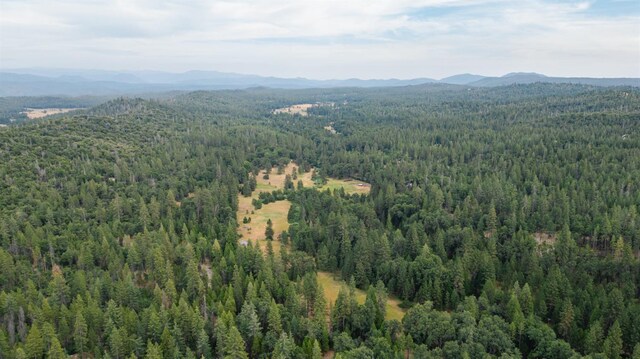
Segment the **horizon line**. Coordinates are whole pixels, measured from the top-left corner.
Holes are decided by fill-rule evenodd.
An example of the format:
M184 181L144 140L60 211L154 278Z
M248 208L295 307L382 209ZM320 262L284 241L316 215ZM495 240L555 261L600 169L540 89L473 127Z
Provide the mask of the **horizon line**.
M511 75L532 75L550 78L568 78L611 79L640 79L640 76L627 76L609 77L603 76L573 75L549 75L544 73L533 71L513 71L505 73L501 75L484 75L479 73L469 72L461 72L438 78L424 75L411 77L373 77L369 78L355 77L348 77L340 78L336 77L328 78L321 78L279 75L270 75L229 71L198 69L197 68L181 71L142 69L122 69L80 68L50 67L40 67L6 68L0 67L0 73L11 73L54 78L59 78L65 74L53 75L48 75L31 73L30 71L57 71L62 72L67 71L72 72L91 71L111 73L133 74L145 72L178 75L185 74L194 72L213 73L242 76L252 76L266 78L277 78L289 80L304 80L328 82L333 81L347 81L351 80L372 81L390 81L395 80L399 81L428 80L441 81L448 78L465 75L474 76L479 76L487 78L499 78Z

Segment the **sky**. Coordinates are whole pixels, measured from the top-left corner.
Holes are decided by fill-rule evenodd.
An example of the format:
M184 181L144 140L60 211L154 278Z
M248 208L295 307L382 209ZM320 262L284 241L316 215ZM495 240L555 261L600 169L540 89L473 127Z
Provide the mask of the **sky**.
M538 72L551 76L640 77L640 1L632 0L551 1L546 0L170 0L0 0L0 69L35 67L118 70L156 70L178 72L193 70L210 70L284 77L303 77L316 79L353 78L440 78L460 73L470 73L497 76L512 72Z

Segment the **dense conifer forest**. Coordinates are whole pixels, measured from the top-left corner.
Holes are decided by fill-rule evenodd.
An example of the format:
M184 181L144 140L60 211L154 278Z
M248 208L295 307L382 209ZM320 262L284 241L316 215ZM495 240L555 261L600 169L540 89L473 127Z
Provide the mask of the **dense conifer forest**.
M179 93L153 100L118 98L84 111L0 128L0 359L37 358L332 358L640 358L640 89L622 87L605 88L564 84L530 84L481 89L450 85L428 85L378 89L262 90ZM261 240L266 240L266 249L240 235L239 201L254 194L254 211L273 202L288 201L287 230L277 234L271 219ZM297 169L281 188L257 195L261 183L294 161ZM365 194L321 185L331 179L348 179L371 186ZM317 273L328 273L345 284L333 301ZM274 113L274 109L312 103L305 114ZM21 99L3 99L0 113L13 113ZM389 319L389 300L399 303L403 319ZM295 178L310 171L316 187Z

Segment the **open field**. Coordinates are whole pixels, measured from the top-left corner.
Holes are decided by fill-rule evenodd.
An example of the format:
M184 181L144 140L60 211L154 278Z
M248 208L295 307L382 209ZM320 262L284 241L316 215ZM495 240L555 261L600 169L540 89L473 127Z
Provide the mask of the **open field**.
M326 272L318 272L318 282L322 287L328 303L334 305L340 290L342 288L348 289L347 285L344 281L335 279L333 274ZM385 318L388 320L396 320L401 321L405 313L403 309L399 307L400 301L396 299L390 298L387 301ZM366 299L366 292L357 288L355 292L356 299L359 304L363 304Z
M323 191L327 189L334 190L344 188L345 192L349 194L368 194L371 189L371 185L367 183L361 181L349 179L337 179L329 178L326 184L320 187L316 187L320 190Z
M280 254L281 243L277 238L279 234L288 229L289 225L287 218L291 203L287 200L279 201L267 204L256 210L252 204L252 200L258 198L260 192L270 192L284 188L286 174L290 174L299 167L291 161L282 174L277 174L277 168L272 168L268 179L263 179L264 170L259 173L256 179L256 189L249 198L238 194L238 207L237 220L240 225L238 231L241 236L241 240L251 241L259 246L262 251L266 251L267 243L265 236L267 221L271 219L274 231L274 239L272 243L274 253ZM293 181L302 180L305 187L314 187L320 190L344 188L347 193L351 194L355 193L368 194L370 190L370 185L364 182L347 179L341 180L329 178L327 184L318 188L311 179L311 171L298 175L298 180ZM323 289L328 303L334 304L340 289L348 287L345 282L334 278L333 274L326 272L318 272L318 280ZM390 298L387 303L386 320L401 320L405 312L399 306L400 301ZM356 299L361 304L365 302L366 294L363 290L356 289ZM244 217L252 218L250 223L241 223Z
M295 115L297 114L303 116L308 116L308 109L310 108L324 106L335 107L335 103L331 102L323 102L317 103L312 104L308 103L291 105L291 106L275 109L272 112L275 114L288 114Z
M242 236L242 240L250 240L259 245L262 250L266 252L267 241L265 238L265 232L267 225L267 221L271 219L274 231L274 238L272 245L275 253L279 253L280 249L280 241L276 239L283 231L288 229L289 225L287 219L288 211L292 204L288 201L279 201L267 204L258 210L254 210L254 214L251 214L252 205L251 204L251 197L243 198L243 203L239 205L240 210L238 214L238 223L241 225L238 231ZM246 216L251 218L251 222L246 224L242 223L242 218Z
M291 174L299 167L291 161L281 174L277 174L277 167L272 168L268 179L262 178L266 171L260 171L256 179L256 189L249 198L238 194L238 207L237 220L240 225L238 232L242 236L242 240L250 240L257 244L264 250L266 246L265 233L267 220L272 219L274 232L274 239L283 231L288 229L287 217L291 202L284 200L264 205L261 209L256 210L252 204L252 200L257 198L261 192L270 192L284 188L285 179L287 174ZM321 187L315 187L321 190L344 188L347 193L356 193L367 194L370 190L370 185L362 182L348 179L344 180L329 179L327 184ZM313 187L314 183L311 178L312 172L298 174L298 179L293 181L296 183L300 179L305 187ZM275 239L272 244L275 252L279 253L280 242ZM251 223L242 223L244 217L251 218Z
M284 188L285 179L287 174L292 175L294 170L299 168L294 162L290 162L285 168L283 174L277 174L277 167L272 168L269 175L269 179L263 179L263 175L267 172L265 170L261 171L256 178L257 186L255 193L256 197L261 192L269 192ZM293 180L294 185L297 185L298 180L302 180L305 187L310 187L314 184L312 180L311 181L312 171L302 174L298 174L297 179Z
M279 114L284 113L293 115L298 114L302 116L308 116L308 114L307 110L312 107L316 106L318 105L312 104L298 104L287 107L275 109L273 112L275 114Z
M59 114L81 109L82 108L55 108L37 109L33 109L27 108L23 113L30 119L35 119L40 118L51 115Z
M249 198L238 194L238 207L237 220L240 225L238 232L241 236L242 240L250 240L259 245L262 250L266 250L267 242L265 238L265 232L268 219L272 220L274 232L274 240L272 244L275 253L280 253L280 242L276 239L283 231L288 229L289 225L287 218L289 209L292 204L288 201L279 201L263 205L261 209L256 210L252 204L252 200L257 198L261 192L270 192L284 188L285 178L287 174L291 174L299 167L291 161L287 166L282 174L277 174L277 167L272 168L269 179L263 179L264 170L259 173L256 179L257 184L256 189ZM311 171L298 176L298 180L302 180L305 186L312 186ZM251 222L246 224L242 223L244 217L251 218ZM296 179L293 183L297 183Z
M370 184L360 181L352 179L342 179L328 178L327 184L321 186L317 186L312 179L313 170L298 175L297 179L293 180L295 186L299 180L302 180L304 188L314 187L320 190L344 188L345 192L349 194L368 194L371 188ZM270 192L284 188L285 179L287 174L292 174L295 168L297 170L298 166L294 162L290 162L285 168L283 174L277 174L277 167L272 168L269 175L269 179L262 179L266 171L264 170L260 171L256 179L257 185L256 190L251 196L257 198L260 192Z

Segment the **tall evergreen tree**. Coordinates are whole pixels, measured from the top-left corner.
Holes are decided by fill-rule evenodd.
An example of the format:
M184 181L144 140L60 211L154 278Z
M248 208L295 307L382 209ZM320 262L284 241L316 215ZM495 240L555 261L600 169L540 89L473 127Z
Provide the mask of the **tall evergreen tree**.
M84 358L84 354L87 348L88 338L87 339L88 332L88 328L85 320L81 312L78 312L75 319L73 336L76 352L81 356L79 357Z
M43 339L40 330L37 325L33 325L30 329L25 342L24 350L27 358L31 358L38 359L43 357L45 348Z

